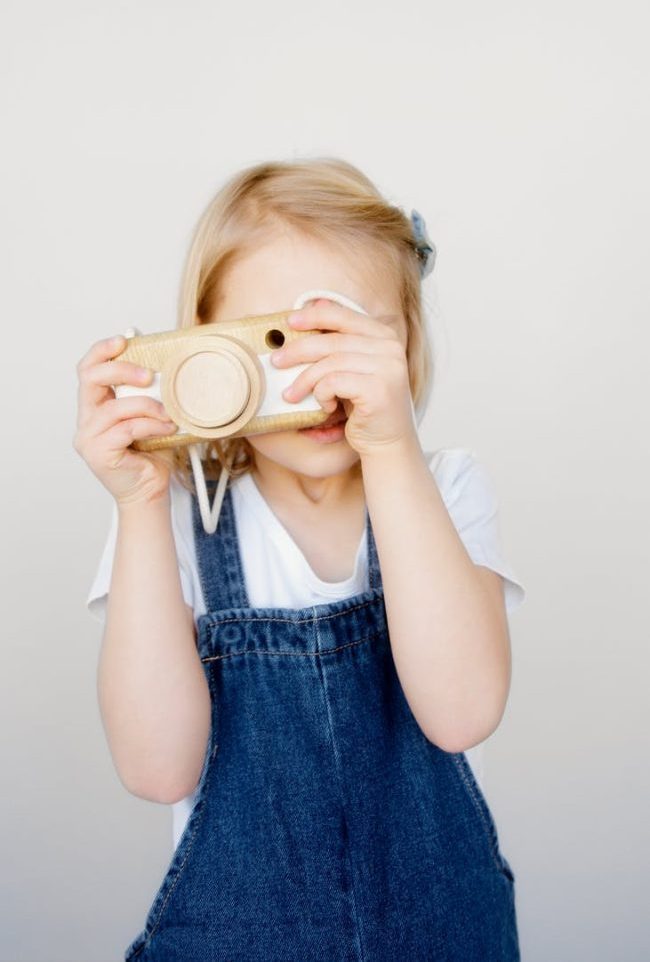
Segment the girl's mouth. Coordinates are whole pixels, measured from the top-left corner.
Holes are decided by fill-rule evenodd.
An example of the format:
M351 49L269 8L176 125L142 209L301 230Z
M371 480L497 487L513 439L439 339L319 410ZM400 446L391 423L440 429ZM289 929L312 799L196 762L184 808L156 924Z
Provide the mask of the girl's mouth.
M315 440L326 441L334 441L342 439L345 433L344 426L347 420L347 416L340 401L337 407L324 422L312 427L299 429L299 433L305 434Z
M347 416L340 401L339 401L336 408L329 416L326 420L317 426L318 428L323 429L330 427L343 422L347 420Z

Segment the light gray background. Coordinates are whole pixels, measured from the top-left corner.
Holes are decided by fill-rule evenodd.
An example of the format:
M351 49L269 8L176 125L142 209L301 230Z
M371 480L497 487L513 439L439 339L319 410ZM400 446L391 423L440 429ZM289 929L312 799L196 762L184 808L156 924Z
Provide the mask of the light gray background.
M37 2L2 5L2 167L3 493L2 840L1 957L4 962L117 962L138 931L171 855L171 809L129 796L113 770L96 701L96 668L102 630L83 607L109 525L110 497L71 447L76 419L76 363L94 341L134 325L148 331L172 328L181 264L195 220L222 180L243 165L270 158L336 153L361 166L393 201L422 211L440 252L435 274L425 283L439 374L421 436L425 447L462 446L475 450L490 471L497 489L505 554L528 589L527 603L512 616L513 680L506 715L487 747L486 792L514 873L524 962L604 962L648 959L648 821L648 618L648 307L648 12L643 2L362 2L225 4L217 2Z

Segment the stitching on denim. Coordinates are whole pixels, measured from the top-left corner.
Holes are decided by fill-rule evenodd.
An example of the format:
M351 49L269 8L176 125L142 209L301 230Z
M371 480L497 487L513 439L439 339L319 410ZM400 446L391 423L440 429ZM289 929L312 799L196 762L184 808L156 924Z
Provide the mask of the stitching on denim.
M365 954L362 942L354 879L354 874L350 836L343 797L343 793L339 757L333 729L331 708L328 693L327 679L323 667L319 664L319 674L321 681L326 712L327 723L334 762L335 777L338 784L342 816L345 825L346 843L345 848L350 874L350 886L353 916L355 925L356 939L360 961L364 962ZM318 619L314 614L313 625L316 636L318 654L321 653L320 644L321 640Z
M206 617L206 624L214 627L235 622L239 623L243 622L250 623L267 621L291 624L312 624L317 621L327 620L349 614L351 612L366 607L375 602L376 598L359 604L341 611L297 620L285 618L269 616L253 617L246 617L218 620L214 619L211 615Z
M258 649L245 649L225 654L210 656L201 659L202 662L207 662L215 660L224 659L239 655L249 654L269 656L279 655L299 657L319 657L323 655L327 655L354 646L364 643L375 636L371 635L362 639L333 648L320 651L308 652L276 651L262 651Z
M478 813L487 833L491 854L494 862L499 871L504 874L504 869L498 858L498 853L496 831L493 823L489 815L484 809L485 803L481 797L477 795L477 791L472 781L469 777L464 767L463 761L457 752L451 757Z

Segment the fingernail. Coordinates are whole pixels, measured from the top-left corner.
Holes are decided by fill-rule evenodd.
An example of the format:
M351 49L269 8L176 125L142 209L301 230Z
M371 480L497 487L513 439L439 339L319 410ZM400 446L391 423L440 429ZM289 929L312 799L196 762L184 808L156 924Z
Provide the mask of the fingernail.
M271 355L271 359L272 363L276 364L284 358L284 353L280 350L275 350Z

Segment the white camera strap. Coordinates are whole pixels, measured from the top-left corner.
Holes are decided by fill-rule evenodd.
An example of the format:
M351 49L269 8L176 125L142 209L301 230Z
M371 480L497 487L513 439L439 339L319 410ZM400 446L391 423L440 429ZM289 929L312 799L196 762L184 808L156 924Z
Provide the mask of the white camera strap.
M202 451L206 446L206 441L189 445L189 451L195 482L200 511L204 529L207 534L212 534L216 530L222 503L229 475L228 468L222 466L215 493L212 506L210 506L201 456ZM307 302L321 298L328 299L363 314L368 314L363 308L347 297L339 293L327 290L311 290L301 294L296 300L293 306L293 310L300 310Z

